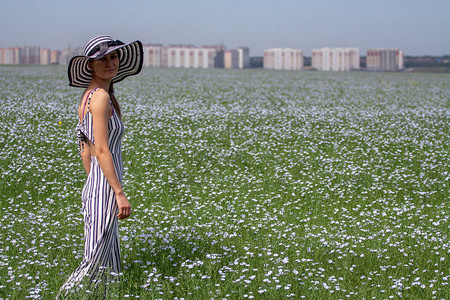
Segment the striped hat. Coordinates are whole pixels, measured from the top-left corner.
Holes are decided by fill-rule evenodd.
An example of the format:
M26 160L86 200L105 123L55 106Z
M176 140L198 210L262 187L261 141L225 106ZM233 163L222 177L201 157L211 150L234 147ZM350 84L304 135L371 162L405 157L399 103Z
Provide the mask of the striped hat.
M87 87L92 79L92 73L87 66L90 59L99 59L111 52L117 50L119 58L119 67L118 74L113 79L114 83L119 82L129 76L136 75L141 71L143 63L143 49L141 41L136 41L129 44L126 44L118 40L113 40L110 36L104 35L100 35L92 38L85 47L83 56L75 56L70 60L68 68L69 86L78 87Z

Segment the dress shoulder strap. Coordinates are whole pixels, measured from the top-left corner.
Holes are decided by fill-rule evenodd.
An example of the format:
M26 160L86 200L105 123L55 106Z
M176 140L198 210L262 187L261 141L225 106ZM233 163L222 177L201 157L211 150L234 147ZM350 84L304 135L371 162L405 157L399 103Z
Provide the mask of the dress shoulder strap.
M100 88L96 88L92 90L91 90L86 97L87 99L88 100L84 102L83 112L83 116L85 115L85 111L86 105L87 103L87 109L86 114L89 110L90 101L94 92Z

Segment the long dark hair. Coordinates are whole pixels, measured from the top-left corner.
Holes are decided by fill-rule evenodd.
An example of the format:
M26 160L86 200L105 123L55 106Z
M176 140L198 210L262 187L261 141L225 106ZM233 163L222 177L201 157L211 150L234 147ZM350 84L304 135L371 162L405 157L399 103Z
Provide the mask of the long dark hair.
M118 114L119 118L122 118L121 110L118 102L114 94L114 92L113 81L111 81L108 93L109 93L110 99L117 114Z

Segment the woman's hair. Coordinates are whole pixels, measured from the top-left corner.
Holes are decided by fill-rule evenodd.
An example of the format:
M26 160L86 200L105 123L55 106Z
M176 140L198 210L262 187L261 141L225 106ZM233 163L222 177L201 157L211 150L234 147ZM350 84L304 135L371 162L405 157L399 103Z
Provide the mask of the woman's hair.
M121 111L119 104L116 98L115 97L114 92L113 81L111 81L108 93L109 93L110 99L117 114L118 114L119 118L122 118Z

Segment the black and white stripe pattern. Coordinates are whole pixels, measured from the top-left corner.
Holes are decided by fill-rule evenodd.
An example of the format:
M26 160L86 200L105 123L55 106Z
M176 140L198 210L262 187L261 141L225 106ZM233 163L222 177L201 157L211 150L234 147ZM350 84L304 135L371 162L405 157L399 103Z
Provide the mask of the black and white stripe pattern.
M117 211L118 209L115 194L106 179L98 163L96 157L91 157L91 161L90 172L83 188L82 193L82 201L84 221L85 222L84 231L85 238L84 245L84 254L82 262L61 288L61 292L70 290L73 287L81 283L83 279L87 277L91 283L97 285L101 282L106 282L111 273L119 274L121 269L121 262L118 229ZM124 129L123 123L112 107L113 113L108 122L108 144L113 160L117 176L120 182L122 182L123 176L123 168L121 150L121 140L123 135ZM92 124L92 115L89 111L89 104L92 94L97 90L93 90L89 94L87 111L82 121L81 126L77 126L77 131L81 130L84 135L93 143L95 142Z
M78 87L87 87L92 79L92 73L87 66L90 59L97 59L98 51L92 55L88 56L89 52L103 43L114 42L110 36L105 35L101 35L93 38L88 42L84 49L84 56L75 56L70 60L68 68L69 86ZM144 57L143 56L143 47L141 41L136 41L129 44L112 46L104 53L106 54L116 50L118 51L119 61L120 61L118 73L113 80L114 83L120 82L127 77L138 74L142 69Z
M99 35L94 37L90 40L88 42L84 48L83 53L84 51L84 55L88 57L93 56L90 53L94 48L103 43L106 43L114 41L111 36L105 35Z

